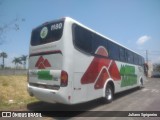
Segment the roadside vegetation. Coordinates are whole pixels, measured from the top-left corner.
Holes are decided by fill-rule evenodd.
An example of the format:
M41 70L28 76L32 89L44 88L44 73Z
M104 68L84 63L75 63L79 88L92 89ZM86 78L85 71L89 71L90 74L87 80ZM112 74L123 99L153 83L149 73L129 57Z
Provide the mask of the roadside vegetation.
M27 91L27 77L26 75L18 76L14 75L11 75L7 76L0 76L0 111L9 110L13 110L14 108L14 110L23 108L25 106L29 103L33 102L38 101L36 98L32 97L30 97Z

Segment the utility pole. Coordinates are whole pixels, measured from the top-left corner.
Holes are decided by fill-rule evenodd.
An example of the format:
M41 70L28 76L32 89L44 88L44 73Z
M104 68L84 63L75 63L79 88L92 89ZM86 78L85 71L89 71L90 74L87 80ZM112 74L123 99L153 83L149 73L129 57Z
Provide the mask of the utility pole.
M148 50L146 50L146 75L148 78L148 69L149 71L148 62Z

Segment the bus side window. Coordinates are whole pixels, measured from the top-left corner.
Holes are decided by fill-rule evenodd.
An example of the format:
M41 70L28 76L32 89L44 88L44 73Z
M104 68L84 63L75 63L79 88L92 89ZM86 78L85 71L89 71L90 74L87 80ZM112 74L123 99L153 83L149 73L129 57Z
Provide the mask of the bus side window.
M127 50L125 50L126 62L133 64L134 60L133 62L133 53L131 51Z
M132 52L130 52L130 63L134 64L134 53Z
M129 51L125 50L125 58L127 63L129 61L129 57L128 52Z
M73 31L74 35L73 34L74 38L74 43L76 47L83 51L87 53L92 53L92 40L93 36L92 33L84 28L81 27L77 25L74 25L73 27L74 33Z
M139 55L139 65L142 66L142 59Z
M120 61L125 62L125 49L121 47L120 48Z
M134 56L134 64L138 65L138 57L135 53Z
M109 57L110 59L119 60L119 46L118 45L113 43L114 42L109 41L108 43L108 47L109 51L108 49L109 53Z
M98 35L94 34L93 41L93 51L96 51L100 46L103 47L108 51L107 42L104 38ZM104 55L99 55L102 56ZM105 55L104 57L106 57Z

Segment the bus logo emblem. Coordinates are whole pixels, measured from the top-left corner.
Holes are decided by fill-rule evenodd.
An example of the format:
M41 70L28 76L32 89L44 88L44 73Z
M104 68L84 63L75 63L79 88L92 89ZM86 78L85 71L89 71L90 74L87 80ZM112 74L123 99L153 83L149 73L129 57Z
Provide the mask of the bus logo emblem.
M48 28L47 27L43 27L40 33L40 37L43 39L46 38L46 37L48 33Z
M35 65L35 67L37 67L39 69L45 69L47 67L51 67L51 65L47 59L43 58L43 56L40 56L38 60Z

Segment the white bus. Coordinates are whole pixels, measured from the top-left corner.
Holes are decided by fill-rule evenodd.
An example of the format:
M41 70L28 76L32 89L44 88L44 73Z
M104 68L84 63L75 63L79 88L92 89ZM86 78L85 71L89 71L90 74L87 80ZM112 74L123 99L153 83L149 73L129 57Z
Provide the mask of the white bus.
M113 95L116 93L136 87L143 86L143 82L145 79L143 67L144 62L144 58L138 54L127 48L104 36L85 26L69 17L66 17L61 19L45 23L33 29L31 37L29 57L28 87L28 91L31 96L35 96L39 100L52 103L75 104L84 102L92 100L99 98L103 98L105 102L111 102L113 99Z

